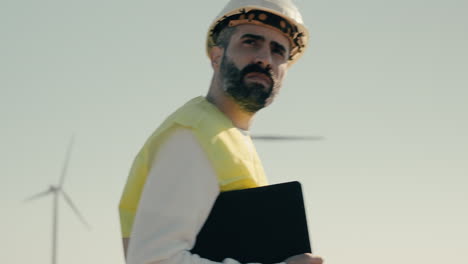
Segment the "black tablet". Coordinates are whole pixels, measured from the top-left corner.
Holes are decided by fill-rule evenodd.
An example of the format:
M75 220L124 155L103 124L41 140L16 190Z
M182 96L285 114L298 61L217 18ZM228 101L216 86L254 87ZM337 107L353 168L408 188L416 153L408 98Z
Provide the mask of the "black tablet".
M218 197L206 222L197 237L196 243L191 252L209 260L221 262L226 258L231 258L243 263L251 262L264 263L278 263L294 255L311 252L305 209L301 186L299 182L289 182L262 187L242 190L223 192Z

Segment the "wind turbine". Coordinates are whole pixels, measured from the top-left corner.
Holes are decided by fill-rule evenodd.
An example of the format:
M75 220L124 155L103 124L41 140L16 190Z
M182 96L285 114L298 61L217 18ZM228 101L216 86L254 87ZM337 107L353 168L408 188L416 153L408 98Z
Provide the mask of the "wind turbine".
M72 137L67 150L65 160L62 169L60 179L58 185L50 185L48 189L29 198L24 200L24 202L32 201L45 196L52 194L53 196L53 214L52 237L52 264L57 264L57 252L58 218L58 201L59 195L62 195L65 200L78 217L83 224L90 230L90 227L73 202L68 194L63 190L63 185L67 170L71 152L72 146L73 148L74 138Z

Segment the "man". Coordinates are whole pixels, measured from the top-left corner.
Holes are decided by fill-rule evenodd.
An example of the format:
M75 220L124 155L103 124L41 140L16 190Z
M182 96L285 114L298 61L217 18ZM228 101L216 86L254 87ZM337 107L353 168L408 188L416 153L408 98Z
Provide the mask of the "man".
M120 210L124 249L128 249L127 264L170 263L216 263L190 253L198 233L206 220L219 193L224 191L257 187L267 185L267 181L248 131L255 113L272 102L279 90L288 67L302 55L307 43L307 33L297 8L288 0L231 0L212 25L208 33L207 50L214 73L207 96L194 98L167 118L148 140L135 159L119 206ZM305 252L284 261L289 264L322 264L322 259ZM232 259L226 259L223 263L239 263Z

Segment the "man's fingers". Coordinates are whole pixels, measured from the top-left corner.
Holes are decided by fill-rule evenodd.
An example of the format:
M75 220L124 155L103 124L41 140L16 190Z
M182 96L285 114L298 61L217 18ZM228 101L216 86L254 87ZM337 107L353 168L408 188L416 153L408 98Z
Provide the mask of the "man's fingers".
M323 262L324 262L322 257L308 253L307 255L309 256L310 264L323 264Z
M284 261L287 263L285 264L323 264L324 261L323 261L322 257L315 255L310 254L312 253L304 253L306 254L301 254L293 256Z

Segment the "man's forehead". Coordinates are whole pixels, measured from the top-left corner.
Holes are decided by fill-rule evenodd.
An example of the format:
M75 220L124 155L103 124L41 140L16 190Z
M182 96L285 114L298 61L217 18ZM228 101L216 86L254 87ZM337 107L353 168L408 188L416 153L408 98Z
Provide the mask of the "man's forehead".
M290 47L290 41L285 35L281 33L277 30L269 27L264 26L247 24L246 24L236 26L236 30L233 37L238 39L248 34L251 35L255 35L263 37L267 41L269 42L273 41L278 43L289 49Z

